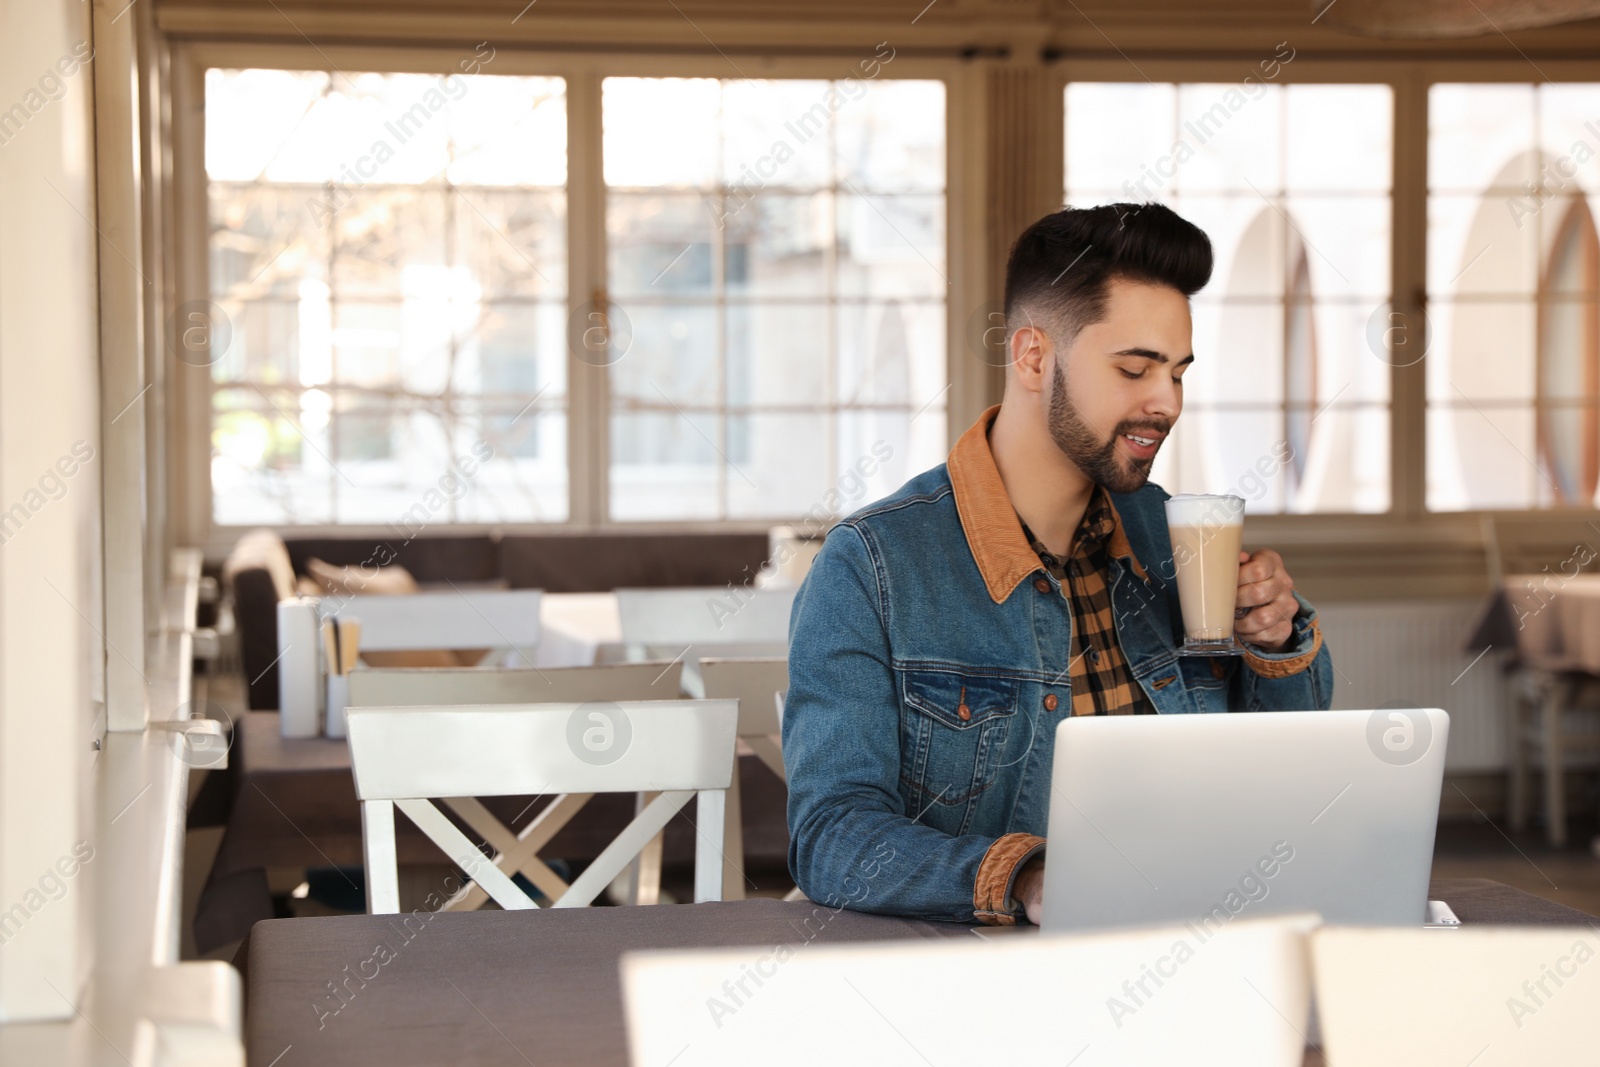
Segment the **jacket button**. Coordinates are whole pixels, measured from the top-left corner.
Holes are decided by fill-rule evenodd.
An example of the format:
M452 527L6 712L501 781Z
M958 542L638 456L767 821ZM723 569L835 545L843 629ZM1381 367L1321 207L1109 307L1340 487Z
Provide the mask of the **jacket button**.
M1211 662L1211 672L1214 678L1219 679L1223 678L1226 672L1224 666L1214 658Z
M1037 591L1041 593L1047 593L1051 592L1051 585L1045 578L1039 578L1034 582L1034 586Z
M971 712L969 706L964 703L958 706L957 713L958 717L963 721L967 721L971 719Z
M1045 710L1053 712L1058 708L1059 700L1056 694L1051 693L1044 696L1043 705Z
M1090 663L1094 665L1098 665L1100 658L1100 652L1096 649L1092 648L1087 651L1087 657Z

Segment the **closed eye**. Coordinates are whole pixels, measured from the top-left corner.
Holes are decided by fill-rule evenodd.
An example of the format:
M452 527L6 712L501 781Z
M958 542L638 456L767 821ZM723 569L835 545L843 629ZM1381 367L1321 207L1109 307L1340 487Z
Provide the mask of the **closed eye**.
M1130 380L1139 380L1143 378L1146 372L1142 371L1135 373L1119 368L1120 373L1126 378ZM1172 377L1172 380L1175 384L1182 385L1182 375Z

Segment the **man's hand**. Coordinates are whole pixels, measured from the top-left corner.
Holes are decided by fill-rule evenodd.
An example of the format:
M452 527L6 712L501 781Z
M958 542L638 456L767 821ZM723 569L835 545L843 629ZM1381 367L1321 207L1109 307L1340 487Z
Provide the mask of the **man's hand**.
M1279 652L1285 649L1293 636L1292 620L1298 610L1298 603L1292 594L1293 580L1284 568L1281 556L1271 549L1261 549L1252 555L1241 551L1234 629L1238 638L1268 652Z
M1015 878L1012 896L1024 906L1027 920L1034 925L1041 925L1044 866L1044 861L1041 855L1027 862Z

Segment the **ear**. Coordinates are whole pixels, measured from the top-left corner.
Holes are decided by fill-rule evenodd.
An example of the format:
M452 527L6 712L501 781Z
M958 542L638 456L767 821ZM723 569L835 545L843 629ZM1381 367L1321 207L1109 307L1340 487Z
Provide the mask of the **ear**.
M1024 325L1013 331L1008 341L1008 351L1011 373L1019 384L1029 391L1038 392L1045 390L1048 380L1048 372L1053 352L1053 344L1048 334L1037 325Z

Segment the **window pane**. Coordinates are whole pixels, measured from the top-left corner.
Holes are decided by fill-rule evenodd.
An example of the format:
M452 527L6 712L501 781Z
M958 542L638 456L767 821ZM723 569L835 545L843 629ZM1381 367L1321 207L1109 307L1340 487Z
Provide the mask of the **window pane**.
M944 196L872 196L842 195L839 200L839 292L876 296L901 295L939 295L948 285L944 264Z
M723 83L710 79L660 79L606 78L602 84L604 176L608 186L710 188L716 180L720 151L718 122Z
M727 81L609 78L604 84L609 270L614 316L627 316L631 340L612 352L610 514L618 520L794 519L814 511L840 515L862 502L839 489L867 478L854 464L862 455L881 489L890 470L905 475L938 462L945 452L946 322L944 85L935 81ZM711 161L712 167L652 158L661 152ZM680 127L694 146L692 153L676 135ZM664 123L672 145L657 144Z
M925 192L943 194L945 186L945 93L941 81L882 81L869 83L855 80L837 83L840 98L836 124L837 152L836 169L841 183L848 189L871 192Z
M207 167L210 179L212 299L227 318L232 338L213 363L213 516L218 524L401 523L408 529L433 523L564 520L568 506L565 443L566 131L564 81L552 78L216 69L206 72Z
M1180 189L1249 192L1254 188L1268 194L1280 191L1284 181L1285 132L1283 120L1284 94L1280 87L1263 88L1260 96L1251 100L1238 85L1221 84L1179 85L1177 126L1173 140L1194 144L1194 157L1183 164L1175 183Z
M1434 85L1429 92L1429 189L1439 192L1478 192L1492 184L1514 190L1536 176L1525 153L1536 118L1535 88L1530 85Z
M731 294L752 296L795 297L827 294L833 247L831 232L835 198L829 191L799 195L761 193L738 205L726 217L725 229L727 290Z
M608 207L609 275L613 298L641 296L659 298L676 293L711 294L713 283L713 225L723 215L716 199L697 193L613 193Z
M723 390L718 338L718 308L710 303L683 305L634 304L628 310L633 342L625 354L612 366L613 396L615 401L634 401L646 404L718 405Z
M825 303L739 304L727 306L728 402L731 406L779 407L793 405L821 406L827 397L829 333L833 308Z
M1592 507L1596 500L1600 443L1600 249L1590 199L1600 187L1593 116L1600 113L1600 84L1478 85L1439 84L1430 88L1429 307L1432 341L1428 357L1428 508L1435 510L1498 508Z
M1078 199L1068 200L1074 206L1087 206L1092 202L1124 200L1137 201L1156 197L1174 162L1172 133L1177 104L1177 85L1141 82L1133 83L1072 83L1065 88L1067 189Z
M787 80L783 81L735 81L724 83L722 95L722 181L728 185L751 189L780 187L823 188L830 184L829 117L844 101L832 82L820 80Z
M1254 512L1384 512L1389 506L1387 417L1390 365L1369 346L1369 320L1382 319L1390 294L1392 90L1382 85L1275 85L1257 81L1229 84L1074 83L1066 88L1066 202L1077 207L1122 201L1165 203L1208 233L1216 260L1211 282L1193 301L1195 368L1185 376L1185 408L1151 473L1170 492L1237 492Z

